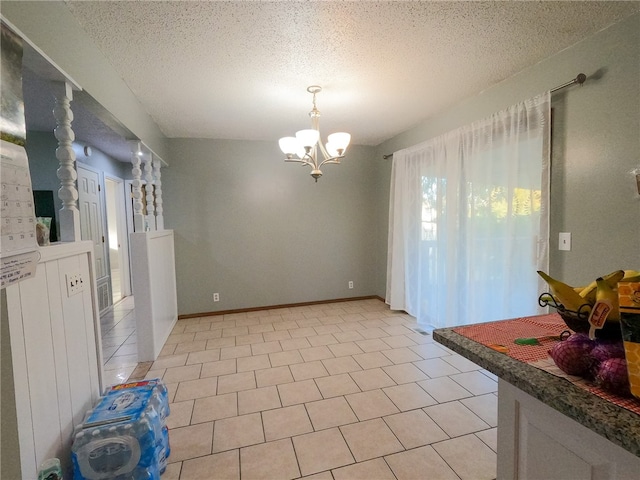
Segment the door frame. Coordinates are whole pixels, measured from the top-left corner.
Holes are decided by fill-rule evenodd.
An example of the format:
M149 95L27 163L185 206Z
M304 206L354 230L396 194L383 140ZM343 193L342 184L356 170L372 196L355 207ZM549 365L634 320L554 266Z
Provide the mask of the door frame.
M123 298L132 295L130 268L129 234L128 217L126 207L125 180L105 172L104 176L105 184L108 179L116 184L116 217L118 236L118 242L120 246L118 250L121 269L121 292ZM105 186L105 198L106 196L106 184Z

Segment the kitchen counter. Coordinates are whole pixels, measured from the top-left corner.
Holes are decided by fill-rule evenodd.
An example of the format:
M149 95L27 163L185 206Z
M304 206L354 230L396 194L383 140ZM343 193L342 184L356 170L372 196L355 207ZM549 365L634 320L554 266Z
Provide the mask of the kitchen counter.
M434 329L433 336L435 340L499 377L500 381L505 382L588 429L625 450L636 458L630 457L634 468L638 467L633 461L640 461L640 417L640 415L593 394L563 378L559 377L502 353L455 332L453 328ZM517 424L523 420L518 418L503 422L518 428ZM487 326L487 332L499 321L485 324L478 324L477 327ZM514 411L517 418L519 408L516 404ZM501 423L499 418L498 433L500 438ZM510 390L510 386L505 386L505 390ZM518 432L514 441L517 442ZM500 460L500 450L497 456Z

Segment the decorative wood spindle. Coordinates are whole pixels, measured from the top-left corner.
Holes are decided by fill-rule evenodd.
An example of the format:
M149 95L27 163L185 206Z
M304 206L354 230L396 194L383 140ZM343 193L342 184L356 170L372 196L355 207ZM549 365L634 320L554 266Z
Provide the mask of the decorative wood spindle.
M146 230L156 230L154 198L154 190L152 166L153 154L149 153L143 157L146 186L145 184L146 197L145 202L147 215L146 216Z
M141 159L139 154L141 151L139 142L131 142L131 146L132 156L131 161L133 166L132 173L133 178L132 183L133 210L134 230L136 232L141 232L145 231L144 224L144 220L142 196L142 182Z
M75 135L71 126L73 119L73 113L70 107L70 103L73 99L72 86L66 82L54 82L53 87L55 102L53 112L56 122L54 134L59 143L56 152L56 157L60 163L57 172L57 176L61 183L58 193L58 197L62 202L62 207L59 213L60 225L60 237L62 242L73 242L81 240L80 217L78 206L78 191L76 186L77 176L75 165L76 157L72 145Z
M155 209L156 217L156 226L157 230L164 230L163 209L162 191L161 174L161 161L155 156L153 160L154 178Z

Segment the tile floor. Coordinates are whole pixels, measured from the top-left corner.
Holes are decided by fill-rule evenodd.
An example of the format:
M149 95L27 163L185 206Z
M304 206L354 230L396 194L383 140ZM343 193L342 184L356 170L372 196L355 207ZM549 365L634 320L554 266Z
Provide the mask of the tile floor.
M172 409L168 421L172 449L164 479L287 479L304 478L341 480L346 479L495 479L496 473L497 382L493 375L433 341L432 337L415 332L415 320L406 314L393 312L380 300L365 300L179 320L158 359L140 372L141 364L130 379L161 377L168 385ZM125 316L115 324L113 337L124 337L130 330Z
M136 327L134 297L130 296L125 298L114 306L112 310L100 317L102 340L103 366L103 375L105 386L125 382L137 366L137 358Z

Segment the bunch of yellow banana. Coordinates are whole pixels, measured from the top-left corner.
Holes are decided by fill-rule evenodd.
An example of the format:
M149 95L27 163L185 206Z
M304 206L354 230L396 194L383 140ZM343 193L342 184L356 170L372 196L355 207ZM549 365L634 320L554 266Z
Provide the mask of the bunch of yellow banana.
M544 272L540 271L537 272L548 284L550 292L556 302L563 305L565 309L575 311L590 311L594 304L598 301L607 301L611 303L612 308L607 318L608 320L619 321L619 316L617 286L618 282L640 282L640 271L636 270L616 270L595 280L586 286L578 287L572 287L565 283L551 277Z

